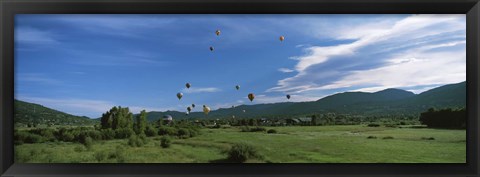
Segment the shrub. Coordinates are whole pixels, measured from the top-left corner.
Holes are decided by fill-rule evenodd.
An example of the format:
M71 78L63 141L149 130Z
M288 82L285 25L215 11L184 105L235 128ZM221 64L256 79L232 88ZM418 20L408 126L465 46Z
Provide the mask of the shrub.
M15 131L14 134L14 141L16 144L31 143L41 143L46 141L47 140L43 137L39 135L31 133L27 131Z
M178 131L174 128L170 127L160 127L158 133L160 135L165 135L176 136L177 132Z
M74 149L75 152L81 152L85 149L81 146L76 146Z
M190 137L190 133L188 129L183 128L179 128L181 129L178 129L177 133L178 137L183 138L185 138Z
M163 148L167 148L171 146L171 138L167 136L163 136L161 139L161 147Z
M143 143L143 144L147 144L148 143L148 139L146 135L142 133L143 134L141 134L138 136L139 138Z
M249 159L256 158L261 158L256 149L256 148L250 145L242 143L238 143L240 144L234 144L228 152L228 159L232 161L233 162L237 162L242 163Z
M252 128L251 127L250 132L264 132L267 130L263 127L254 127L256 128Z
M140 147L144 145L144 143L141 138L135 135L134 135L130 136L130 137L128 141L128 145L130 145L132 147Z
M243 126L245 127L242 127L241 131L244 132L262 132L266 131L266 129L262 127L257 127L251 128L247 126Z
M242 132L250 132L250 128L247 126L243 126L241 129Z
M73 142L75 140L75 136L70 132L64 132L61 136L60 140L66 142Z
M88 131L88 133L87 133L89 137L90 137L94 140L102 140L103 137L102 132L101 132L97 130L90 130L92 131Z
M115 130L115 138L120 139L125 139L130 137L134 134L136 133L131 129L129 128L121 128L123 129L119 129Z
M156 135L158 134L157 130L152 126L151 125L147 126L147 127L145 131L146 136L151 137Z
M120 145L116 147L115 154L117 161L117 162L121 163L125 162L125 148L122 146Z
M99 162L102 162L104 160L108 157L108 152L104 150L100 151L95 152L94 157L95 155L95 159Z
M267 133L272 134L274 134L278 132L274 129L269 129L267 132Z
M383 139L394 139L394 137L390 136L386 136L386 137L381 138Z
M371 123L371 124L366 125L369 127L380 127L380 125L375 123Z
M377 137L375 136L368 136L367 139L377 139Z
M194 128L191 128L189 129L190 137L194 137L198 135L199 134L200 134L199 130Z
M55 131L53 129L47 128L42 128L40 129L34 129L30 130L30 133L42 136L45 140L46 141L52 141L56 140L56 136L55 138L54 133Z
M385 127L396 128L398 127L398 125L392 124L386 124Z
M45 140L42 136L34 134L27 134L27 136L25 140L23 141L26 143L40 143L45 142Z
M84 141L81 143L84 144L85 147L89 150L91 150L93 143L93 142L92 138L88 137L85 137Z
M110 140L115 138L115 131L111 129L103 129L101 130L102 136L102 138L105 140Z

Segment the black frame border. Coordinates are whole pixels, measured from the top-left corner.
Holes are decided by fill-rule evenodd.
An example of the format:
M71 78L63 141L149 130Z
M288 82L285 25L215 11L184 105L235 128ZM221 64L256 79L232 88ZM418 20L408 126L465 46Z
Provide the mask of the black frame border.
M0 0L0 53L1 57L0 66L0 120L0 174L6 177L17 176L181 176L228 176L233 177L248 176L252 177L261 176L355 176L457 176L469 177L479 176L479 155L480 135L478 130L480 126L478 119L479 113L479 106L480 42L480 5L479 0L296 0L160 0L17 0ZM315 14L467 14L467 112L468 116L467 129L467 164L310 164L14 164L13 159L13 111L14 89L14 14L157 14L167 14Z

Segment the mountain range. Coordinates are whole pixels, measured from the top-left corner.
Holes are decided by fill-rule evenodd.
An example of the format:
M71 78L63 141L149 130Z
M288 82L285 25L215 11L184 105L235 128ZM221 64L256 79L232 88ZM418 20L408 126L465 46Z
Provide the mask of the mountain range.
M188 116L184 112L174 111L168 111L162 112L156 111L148 112L147 117L148 121L154 121L159 119L165 115L170 115L175 119L200 119L205 118L212 119L230 118L234 115L237 118L284 117L302 116L320 113L331 113L372 116L387 115L417 115L432 107L437 108L457 108L466 107L466 82L445 85L417 94L399 89L388 89L372 93L362 92L347 92L334 94L315 101L305 102L289 102L249 105L242 105L232 108L221 108L210 112L207 117L202 111L202 106L197 106ZM68 119L67 123L76 122L88 122L88 118L84 117L75 116L41 106L36 104L15 100L15 122L33 121L37 119L59 121L59 119ZM42 114L38 114L32 113L32 105L37 105Z
M307 102L289 102L251 105L243 105L232 108L222 108L210 112L207 116L203 114L201 107L196 108L188 115L182 112L174 111L159 112L153 111L148 113L147 119L151 121L157 120L164 115L170 115L176 119L203 118L231 118L233 114L237 118L283 117L310 115L316 113L328 113L332 112L342 114L367 115L373 116L378 115L417 115L431 107L438 108L460 108L466 106L466 81L461 83L451 84L438 87L418 94L400 89L388 89L372 93L362 92L347 92L331 95L315 101Z

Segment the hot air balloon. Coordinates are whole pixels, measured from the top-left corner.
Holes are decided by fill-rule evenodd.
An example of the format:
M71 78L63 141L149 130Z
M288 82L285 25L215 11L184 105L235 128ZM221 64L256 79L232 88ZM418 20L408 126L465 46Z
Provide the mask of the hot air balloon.
M238 85L236 85L236 90L239 90L240 88L240 86Z
M186 83L186 85L187 89L191 87L191 84L190 83Z
M249 93L248 95L248 99L252 102L255 97L256 96L252 93Z
M192 104L192 107L195 108L195 104Z
M214 47L210 46L210 50L213 51L214 49Z
M247 110L243 110L244 114L246 111Z
M287 94L286 96L288 98L286 99L290 99L291 96Z
M280 41L284 41L285 37L284 36L280 36L279 40L280 38Z
M190 112L191 111L191 107L187 107L188 112Z
M217 36L219 36L221 32L220 30L216 30L216 32L215 32Z
M176 95L179 100L183 97L183 93L179 93L181 92L177 93L177 95Z
M210 108L205 105L203 105L203 113L204 111L205 115L208 115L209 111L210 113Z

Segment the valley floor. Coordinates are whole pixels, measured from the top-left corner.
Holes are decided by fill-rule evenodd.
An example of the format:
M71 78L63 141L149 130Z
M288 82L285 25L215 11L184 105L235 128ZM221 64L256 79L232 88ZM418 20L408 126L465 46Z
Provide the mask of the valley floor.
M66 142L54 142L35 144L24 144L15 146L15 163L114 163L118 162L133 163L203 163L228 162L226 152L234 143L243 142L255 146L262 158L246 161L254 163L258 162L289 163L466 163L466 130L453 130L418 128L404 128L370 127L363 125L353 125L349 126L305 126L283 127L267 127L265 128L278 130L276 134L268 134L264 132L241 132L239 128L202 129L202 135L187 139L174 139L170 148L161 148L160 143L160 136L150 137L148 143L142 147L132 147L127 145L127 140L112 140L95 142L91 148L87 149L82 144Z

